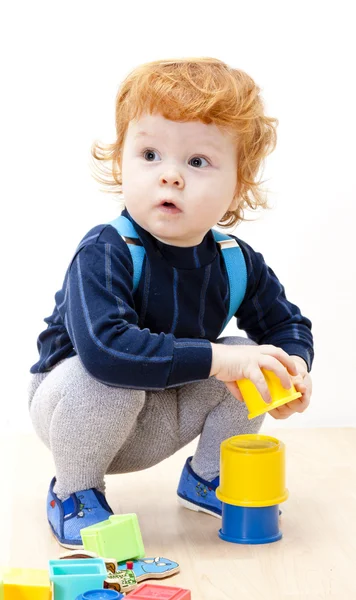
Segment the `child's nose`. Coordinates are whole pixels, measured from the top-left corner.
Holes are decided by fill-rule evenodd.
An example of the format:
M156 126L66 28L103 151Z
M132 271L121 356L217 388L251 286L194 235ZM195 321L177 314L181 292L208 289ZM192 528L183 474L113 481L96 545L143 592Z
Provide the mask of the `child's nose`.
M183 178L180 174L175 171L168 172L166 171L165 173L161 175L159 179L160 185L166 185L168 184L173 185L181 189L184 187L184 182Z

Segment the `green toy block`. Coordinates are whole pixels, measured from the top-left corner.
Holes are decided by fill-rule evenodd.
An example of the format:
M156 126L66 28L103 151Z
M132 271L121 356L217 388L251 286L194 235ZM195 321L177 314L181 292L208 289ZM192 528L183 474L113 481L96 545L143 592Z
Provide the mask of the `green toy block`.
M137 559L145 557L145 551L138 521L137 514L111 515L108 520L99 523L82 529L80 531L83 543L85 549L95 552L100 556L105 557L113 557L119 562L131 559Z
M54 600L73 600L78 596L91 589L102 589L107 575L106 567L103 558L97 558L93 559L87 559L49 560L49 578L54 587Z

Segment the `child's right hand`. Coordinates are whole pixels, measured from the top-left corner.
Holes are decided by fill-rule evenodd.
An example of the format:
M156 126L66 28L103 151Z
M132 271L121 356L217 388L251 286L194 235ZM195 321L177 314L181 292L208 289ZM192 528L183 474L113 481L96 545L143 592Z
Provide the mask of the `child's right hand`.
M261 370L263 368L274 372L280 380L284 388L288 389L292 386L291 376L296 376L298 372L294 361L283 349L270 345L262 345L258 346L246 345L228 345L212 343L212 364L210 376L214 376L225 383L229 390L238 400L243 401L243 399L236 382L241 379L248 379L252 381L260 393L265 402L270 403L271 398L266 381Z

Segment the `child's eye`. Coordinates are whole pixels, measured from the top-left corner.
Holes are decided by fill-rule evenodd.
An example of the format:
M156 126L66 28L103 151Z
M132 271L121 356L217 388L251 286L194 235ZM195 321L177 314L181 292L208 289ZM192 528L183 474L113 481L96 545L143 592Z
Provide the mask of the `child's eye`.
M145 149L142 154L146 161L153 162L155 159L155 155L159 156L157 152L151 149Z
M195 167L199 167L209 165L208 161L205 158L198 156L194 157L188 162L190 163ZM203 166L202 161L205 161L206 165L204 165Z
M142 153L142 155L146 161L151 162L155 162L160 159L159 153L152 149L145 149ZM190 159L189 164L193 164L191 165L198 168L203 167L204 167L209 165L208 161L204 158L200 156L197 156ZM203 160L206 164L202 163Z

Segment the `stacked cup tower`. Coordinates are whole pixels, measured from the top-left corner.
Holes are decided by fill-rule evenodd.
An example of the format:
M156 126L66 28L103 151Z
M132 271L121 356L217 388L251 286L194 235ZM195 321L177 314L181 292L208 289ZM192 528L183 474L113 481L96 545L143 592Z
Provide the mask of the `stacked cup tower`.
M222 501L222 526L219 532L219 537L226 541L243 544L262 544L274 542L281 539L282 533L279 528L279 504L285 501L288 497L288 491L285 486L285 445L278 439L270 436L255 434L246 434L232 437L222 442L220 457L220 484L216 491L216 495Z

